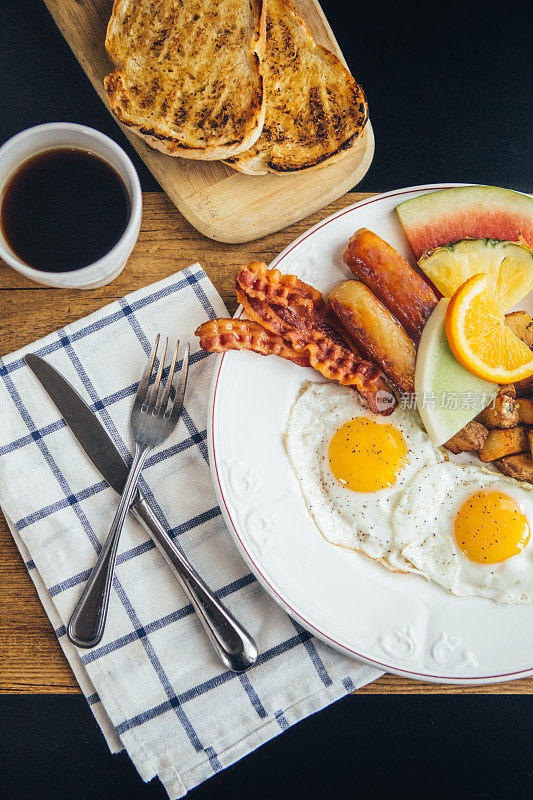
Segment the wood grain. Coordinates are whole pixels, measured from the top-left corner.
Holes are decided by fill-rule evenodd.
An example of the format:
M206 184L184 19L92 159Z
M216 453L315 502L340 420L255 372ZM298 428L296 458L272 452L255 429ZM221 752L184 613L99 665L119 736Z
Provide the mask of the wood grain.
M233 280L237 265L256 257L269 262L285 247L306 229L328 215L369 195L348 194L321 212L280 232L257 241L254 245L217 243L200 237L163 194L144 194L143 221L139 240L123 273L110 285L100 289L81 292L40 287L0 264L0 354L6 354L77 319L130 292L163 278L196 261L200 262L223 297L231 313L236 309ZM4 520L0 514L0 693L78 693L79 689L61 650ZM426 684L388 675L359 691L366 693L533 693L533 677L493 686L463 687Z
M353 148L338 162L324 168L294 175L249 176L238 173L220 162L203 162L171 157L150 149L143 140L123 126L123 131L167 194L186 218L203 234L217 241L238 243L250 241L285 227L323 207L357 185L369 168L374 152L373 127L368 123L363 134ZM43 0L63 35L103 102L108 106L102 80L112 69L104 48L105 33L113 0ZM329 25L317 0L294 0L297 6L308 23L317 41L335 52L344 59Z

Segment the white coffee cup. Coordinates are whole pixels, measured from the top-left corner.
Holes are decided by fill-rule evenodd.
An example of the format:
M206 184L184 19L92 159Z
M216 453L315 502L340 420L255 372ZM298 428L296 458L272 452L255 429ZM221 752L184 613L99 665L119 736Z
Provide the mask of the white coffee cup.
M137 173L130 159L121 147L106 135L89 127L72 123L57 122L39 125L25 130L11 138L0 147L0 201L11 176L30 158L45 151L60 148L75 148L85 150L101 158L114 168L123 181L129 195L131 211L127 226L119 240L108 253L90 265L70 271L57 272L41 271L33 268L24 263L9 246L0 228L0 258L17 271L38 283L61 288L91 289L108 284L118 276L124 267L138 237L142 213L142 191Z

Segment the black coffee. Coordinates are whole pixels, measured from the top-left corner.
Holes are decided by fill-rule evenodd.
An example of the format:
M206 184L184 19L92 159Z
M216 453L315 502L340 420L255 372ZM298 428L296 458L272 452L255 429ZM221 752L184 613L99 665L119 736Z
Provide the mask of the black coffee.
M4 191L0 213L0 220L5 240L17 256L29 266L42 271L61 272L82 268L102 257L117 243L127 226L131 210L129 195L122 179L110 165L95 155L80 149L62 148L45 151L27 160L10 179Z

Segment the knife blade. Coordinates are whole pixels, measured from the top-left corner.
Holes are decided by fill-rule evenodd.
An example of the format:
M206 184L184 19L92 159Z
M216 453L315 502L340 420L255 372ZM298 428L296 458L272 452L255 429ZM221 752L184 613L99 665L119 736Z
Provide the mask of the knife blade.
M258 653L254 640L226 608L213 594L174 543L158 519L153 509L139 489L129 509L148 533L168 564L175 572L186 594L194 607L214 649L225 666L236 672L242 672L255 663ZM101 423L85 401L65 378L47 362L35 354L26 354L24 361L37 378L59 411L86 454L103 477L118 494L122 493L129 471L128 467Z
M123 492L129 469L103 426L87 404L70 383L46 361L34 354L27 354L23 359L35 375L63 417L68 426L93 464L113 489L119 494Z

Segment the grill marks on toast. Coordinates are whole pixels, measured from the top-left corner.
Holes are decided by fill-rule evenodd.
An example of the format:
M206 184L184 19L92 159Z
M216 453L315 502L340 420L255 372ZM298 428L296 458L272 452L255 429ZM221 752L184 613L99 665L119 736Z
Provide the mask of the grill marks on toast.
M336 160L353 145L361 134L368 117L368 108L363 91L337 57L326 49L315 43L307 26L289 0L268 0L266 45L264 68L267 99L265 123L260 137L249 150L226 161L236 169L249 174L282 173L313 168Z
M260 134L265 114L265 100L261 62L265 40L265 4L262 0L115 0L106 38L106 48L117 69L105 79L105 87L111 109L122 122L148 141L150 145L169 154L210 160L229 157L250 147Z

